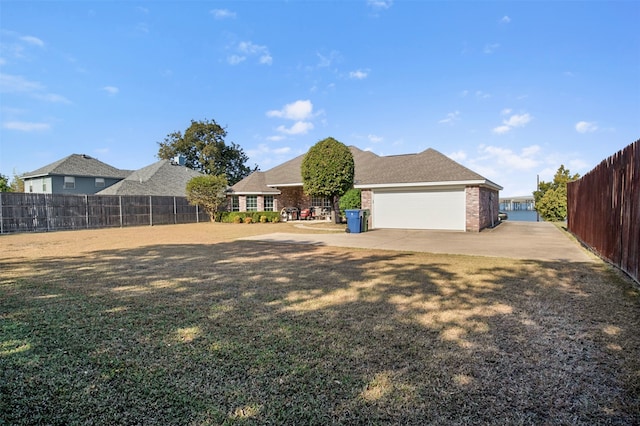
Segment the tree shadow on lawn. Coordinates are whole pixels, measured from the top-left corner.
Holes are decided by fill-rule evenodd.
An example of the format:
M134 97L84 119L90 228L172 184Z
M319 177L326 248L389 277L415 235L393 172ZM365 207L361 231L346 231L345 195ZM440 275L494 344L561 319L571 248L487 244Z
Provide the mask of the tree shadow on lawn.
M103 250L79 257L53 256L45 259L0 261L0 292L2 296L0 356L1 419L9 423L209 424L232 423L322 424L335 423L413 423L550 424L637 423L640 418L640 338L640 303L637 291L599 264L576 264L380 251L351 250L302 245L270 244L243 241L210 245L159 245L129 250Z

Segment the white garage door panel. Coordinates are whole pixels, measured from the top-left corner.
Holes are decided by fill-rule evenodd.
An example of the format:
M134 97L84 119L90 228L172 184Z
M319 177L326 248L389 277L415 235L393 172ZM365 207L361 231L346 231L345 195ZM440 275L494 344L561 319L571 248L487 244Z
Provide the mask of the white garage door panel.
M465 230L465 193L463 188L459 190L401 191L385 192L373 192L373 228L425 229Z

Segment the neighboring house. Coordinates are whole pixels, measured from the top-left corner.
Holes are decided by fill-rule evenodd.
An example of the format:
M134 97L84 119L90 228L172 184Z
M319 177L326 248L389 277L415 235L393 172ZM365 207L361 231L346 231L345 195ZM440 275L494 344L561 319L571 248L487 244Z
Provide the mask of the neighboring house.
M93 194L106 188L125 178L131 171L117 169L85 154L73 154L65 158L21 176L24 181L25 192L32 193L63 194Z
M57 194L138 195L169 196L186 197L186 183L192 178L203 174L185 167L180 159L159 161L136 171L118 169L87 155L74 154L29 173L24 174L25 192Z
M161 196L169 196L186 197L186 183L194 177L203 175L202 173L186 167L173 160L161 160L141 169L132 172L124 179L97 193L99 195L138 195Z
M435 150L429 149L417 154L382 156L350 146L355 165L354 187L362 190L362 208L370 210L370 228L435 229L469 231L479 231L498 222L499 191L503 188ZM278 210L289 207L302 209L310 207L331 207L330 200L322 197L310 197L304 194L302 188L301 165L305 155L301 155L266 172L255 172L230 188L228 209L232 211L249 211Z

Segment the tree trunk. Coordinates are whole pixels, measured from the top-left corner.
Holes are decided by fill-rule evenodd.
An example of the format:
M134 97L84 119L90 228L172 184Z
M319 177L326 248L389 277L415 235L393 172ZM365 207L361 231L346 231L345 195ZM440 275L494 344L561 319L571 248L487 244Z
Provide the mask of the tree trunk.
M336 224L340 224L341 222L340 218L339 201L339 197L335 195L333 197L332 195L332 200L334 216L334 223Z

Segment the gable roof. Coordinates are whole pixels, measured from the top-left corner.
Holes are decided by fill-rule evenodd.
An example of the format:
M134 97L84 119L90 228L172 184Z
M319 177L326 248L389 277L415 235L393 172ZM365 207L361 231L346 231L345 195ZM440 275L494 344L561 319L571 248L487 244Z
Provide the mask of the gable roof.
M264 194L272 194L276 195L280 194L280 191L266 185L266 173L264 172L256 171L229 188L228 193L239 195Z
M465 181L486 181L487 179L437 151L430 148L420 153L377 157L375 161L364 170L357 183L360 186L365 185L434 183L447 183Z
M188 181L194 177L203 175L202 173L186 167L174 163L169 160L161 160L157 162L131 173L124 179L98 192L97 195L143 195L166 196L178 196L182 197L186 196L186 186Z
M36 178L34 177L57 175L111 178L117 178L122 179L129 175L132 171L118 169L85 154L73 154L69 156L50 164L28 173L22 175L22 179Z
M354 176L354 184L356 188L412 186L418 186L462 184L484 185L497 189L503 188L437 151L430 148L420 153L388 156L379 156L369 151L365 151L353 146L348 146L354 158L355 171ZM264 193L277 187L296 186L302 186L301 165L306 153L264 172L256 172L232 186L230 193Z

